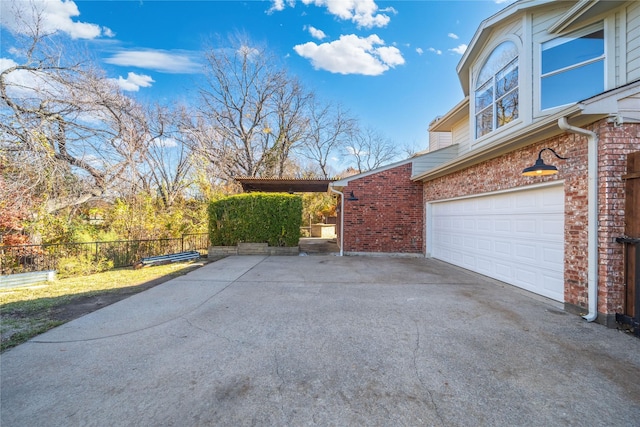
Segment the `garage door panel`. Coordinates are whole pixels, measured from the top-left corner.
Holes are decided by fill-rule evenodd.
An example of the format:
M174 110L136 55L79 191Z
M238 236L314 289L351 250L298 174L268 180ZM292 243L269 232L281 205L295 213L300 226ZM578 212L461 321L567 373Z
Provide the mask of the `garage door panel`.
M560 301L564 300L563 272L564 268L564 191L562 185L545 188L512 192L433 204L431 221L433 228L431 247L432 256Z
M487 239L479 237L477 240L477 247L478 251L482 254L490 255L494 252L493 243L491 239Z
M522 285L527 286L527 290L535 289L537 281L538 275L536 270L532 268L520 267L516 272L515 277Z
M500 233L510 233L511 231L511 223L509 220L505 219L497 219L493 221L494 225L494 228L495 232Z
M527 236L531 238L535 238L536 234L536 219L515 219L515 233L518 233L519 236Z
M564 228L564 223L563 218L559 217L554 218L548 218L542 219L542 223L541 232L542 236L548 239L555 238L556 240L563 241L564 237L563 238Z
M493 263L492 263L490 258L488 257L476 257L475 259L477 271L477 272L491 277L494 272L493 268L492 270Z
M511 242L496 240L495 242L494 249L495 253L500 257L508 257L512 252L512 246Z
M492 231L492 223L490 220L478 219L477 224L477 231L482 232L487 232Z
M508 282L512 281L514 276L514 270L512 265L504 262L498 261L494 261L494 269L495 275L491 276L497 278L496 279Z
M523 263L527 263L534 264L538 261L537 252L537 246L532 243L515 243L515 250L512 255L519 261Z

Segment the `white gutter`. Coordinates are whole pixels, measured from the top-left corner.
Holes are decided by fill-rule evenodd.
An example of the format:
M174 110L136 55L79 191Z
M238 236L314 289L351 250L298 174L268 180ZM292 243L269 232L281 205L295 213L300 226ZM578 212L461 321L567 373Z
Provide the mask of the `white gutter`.
M595 321L598 315L597 306L598 274L598 169L598 137L596 133L585 129L569 125L566 117L562 117L558 119L558 127L565 131L581 135L586 136L588 141L588 303L589 313L582 318L590 322Z
M344 195L341 191L336 190L332 187L330 187L331 191L335 193L340 195L341 199L340 211L341 215L340 230L340 253L339 251L340 256L343 256L343 252L344 232L344 207L345 209L344 200Z

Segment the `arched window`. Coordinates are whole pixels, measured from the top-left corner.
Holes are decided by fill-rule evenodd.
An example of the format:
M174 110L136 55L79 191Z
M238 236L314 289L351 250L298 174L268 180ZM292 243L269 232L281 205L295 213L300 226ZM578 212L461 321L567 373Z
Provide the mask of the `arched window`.
M506 41L497 46L490 55L480 71L475 88L475 111L476 139L512 121L518 117L518 50L514 42Z

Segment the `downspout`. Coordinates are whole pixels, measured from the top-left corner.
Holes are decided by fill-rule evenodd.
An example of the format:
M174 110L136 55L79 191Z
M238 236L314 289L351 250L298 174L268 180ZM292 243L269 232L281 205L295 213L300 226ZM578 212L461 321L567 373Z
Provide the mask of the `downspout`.
M598 285L598 174L598 137L596 133L585 129L569 125L565 116L558 119L558 125L561 130L581 135L586 136L588 141L588 307L589 313L582 317L589 322L595 321L598 315L597 307Z
M330 188L332 192L340 195L341 199L340 211L341 215L340 228L340 250L339 255L343 257L343 253L344 231L344 207L345 209L344 200L344 194L341 192L332 187Z

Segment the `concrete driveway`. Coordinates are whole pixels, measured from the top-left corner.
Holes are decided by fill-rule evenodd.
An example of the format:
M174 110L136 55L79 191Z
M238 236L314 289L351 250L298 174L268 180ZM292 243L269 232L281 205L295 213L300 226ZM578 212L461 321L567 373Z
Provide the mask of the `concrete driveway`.
M638 426L640 422L640 339L566 314L554 303L434 260L355 257L318 256L310 257L230 257L61 326L1 355L1 426L85 426L328 425L539 426L562 425L589 426Z

